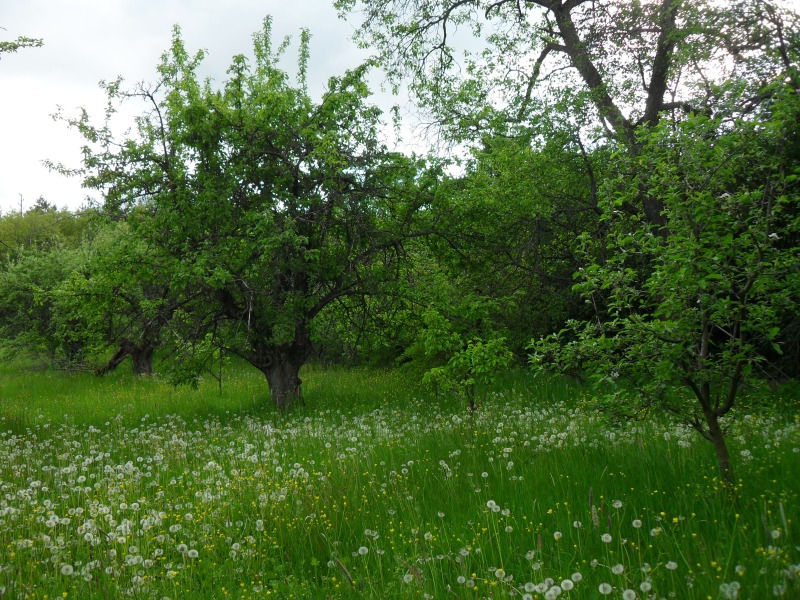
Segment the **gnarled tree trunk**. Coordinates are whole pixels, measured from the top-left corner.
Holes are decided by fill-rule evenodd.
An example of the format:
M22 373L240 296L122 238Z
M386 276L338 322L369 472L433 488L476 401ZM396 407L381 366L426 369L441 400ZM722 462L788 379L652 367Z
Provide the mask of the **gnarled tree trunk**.
M97 370L98 375L105 375L116 369L128 356L131 356L134 374L138 376L153 374L152 362L156 344L148 344L138 345L128 339L123 339L119 349L107 364Z
M153 375L153 357L155 349L155 345L151 344L147 344L140 346L135 346L131 351L131 355L134 374L138 376L149 375Z
M299 372L302 365L295 361L278 359L268 367L262 369L266 377L273 402L280 408L287 408L293 404L302 401L302 391L301 386L302 382L299 376Z
M312 354L312 343L306 327L299 326L296 331L295 338L291 343L277 345L261 344L253 344L253 352L248 358L249 362L263 373L267 380L273 402L281 409L285 409L302 400L301 380L299 376L299 371Z

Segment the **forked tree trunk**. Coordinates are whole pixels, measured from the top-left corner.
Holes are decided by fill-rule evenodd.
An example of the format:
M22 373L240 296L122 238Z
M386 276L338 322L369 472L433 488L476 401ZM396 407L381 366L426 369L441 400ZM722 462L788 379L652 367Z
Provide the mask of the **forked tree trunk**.
M106 365L97 370L97 375L105 375L116 369L128 356L131 356L134 374L138 376L149 375L153 375L153 369L152 364L154 352L156 348L156 344L150 344L138 346L128 339L124 339L121 343L119 349Z
M706 416L709 438L714 446L722 481L728 490L733 491L735 483L728 449L723 430L720 425L718 418L714 413Z

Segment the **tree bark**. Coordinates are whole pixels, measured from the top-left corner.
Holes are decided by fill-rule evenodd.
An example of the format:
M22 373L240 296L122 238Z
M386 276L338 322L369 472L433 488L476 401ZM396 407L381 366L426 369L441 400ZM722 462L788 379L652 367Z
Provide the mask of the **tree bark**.
M119 350L115 354L108 362L107 364L97 370L97 374L102 376L108 374L119 366L127 357L131 352L133 348L133 344L129 339L125 339L121 342Z
M264 344L254 344L252 353L245 358L265 375L270 391L273 402L281 409L286 409L295 403L302 402L301 380L298 372L311 356L313 348L307 327L299 324L296 328L294 340L288 343L276 345Z
M302 402L301 380L299 376L299 372L302 365L290 360L276 360L271 366L261 369L267 380L273 402L281 409L286 409L295 403Z
M131 351L131 355L134 374L138 376L153 375L153 357L155 349L155 345L149 344L142 346L135 346Z
M133 365L133 371L136 376L153 375L152 359L157 345L149 344L138 346L128 339L124 339L121 343L119 349L106 365L97 370L98 375L105 375L116 369L128 356L131 356Z
M735 483L728 449L724 434L718 420L716 414L706 415L709 437L713 444L717 458L721 477L725 486L729 491L733 491Z

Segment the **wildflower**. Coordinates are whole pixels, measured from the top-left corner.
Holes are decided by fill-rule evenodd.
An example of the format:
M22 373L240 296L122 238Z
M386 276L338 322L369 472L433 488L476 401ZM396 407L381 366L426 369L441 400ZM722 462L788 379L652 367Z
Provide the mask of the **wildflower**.
M617 564L612 567L612 571L615 575L619 575L623 573L624 571L624 566L621 564Z
M562 590L559 586L553 586L545 593L545 600L554 600L560 595Z
M644 581L639 585L640 589L643 593L647 593L651 591L652 587L652 584L648 581Z
M624 589L622 596L623 600L636 600L636 593L634 590L630 589L626 589L625 591Z
M614 500L612 504L613 508L618 509L622 508L623 504L622 501L618 500Z
M571 580L576 583L581 581L583 577L581 573L580 572L576 572L571 575Z
M568 591L572 590L574 586L574 582L570 579L564 579L560 584L561 589L565 590L563 591Z
M200 555L199 554L198 550L194 549L192 549L188 551L187 555L188 557L193 559L198 557Z
M603 595L607 595L611 594L613 587L609 584L604 582L600 584L598 588L599 592Z
M553 535L555 540L560 540L563 536L563 535L560 531L556 531Z
M368 554L369 550L367 547L363 546L360 546L358 550L358 554L363 556L367 554Z
M672 571L676 570L678 568L678 564L673 561L669 561L665 564L665 568Z
M407 584L408 584L412 583L413 579L413 577L410 573L406 573L403 577L403 582Z
M524 586L524 590L527 592L531 593L535 591L536 590L536 586L535 584L531 582L527 582Z
M61 567L60 571L62 575L68 576L72 575L74 571L74 567L70 564L63 564Z
M612 541L612 537L610 534L606 533L604 533L603 535L602 533L601 540L605 543L609 543Z
M642 527L642 521L638 519L634 519L632 522L632 526L637 529Z

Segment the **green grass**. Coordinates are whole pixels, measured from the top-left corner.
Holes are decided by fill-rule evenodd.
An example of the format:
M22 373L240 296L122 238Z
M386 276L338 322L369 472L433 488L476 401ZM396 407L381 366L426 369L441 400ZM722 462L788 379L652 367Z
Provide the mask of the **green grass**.
M221 395L215 381L204 382L197 390L172 388L157 379L137 380L122 372L103 378L1 368L0 398L0 586L10 598L299 598L549 598L559 586L561 598L755 598L799 596L800 423L794 410L771 410L766 397L728 424L738 483L735 500L721 488L711 447L695 433L658 419L612 427L596 412L588 392L561 380L533 381L524 372L507 376L474 415L453 399L431 396L398 371L307 369L303 372L305 404L284 415L270 406L262 376L236 364L226 371Z

